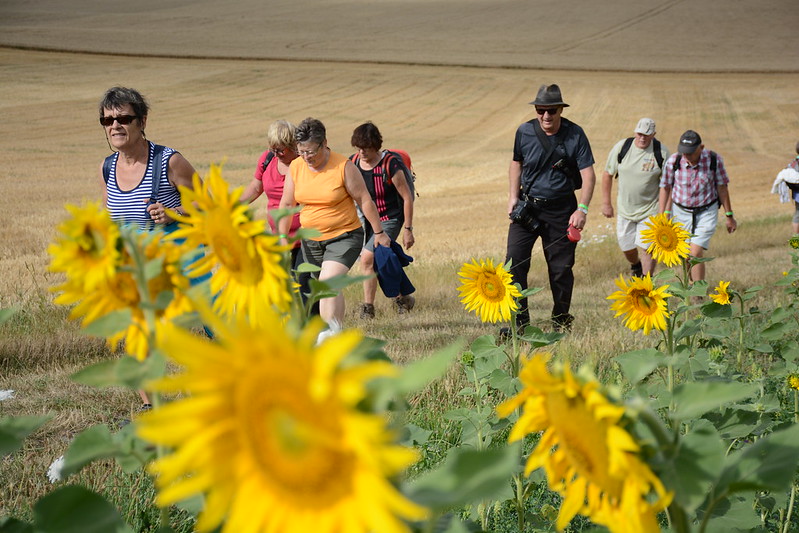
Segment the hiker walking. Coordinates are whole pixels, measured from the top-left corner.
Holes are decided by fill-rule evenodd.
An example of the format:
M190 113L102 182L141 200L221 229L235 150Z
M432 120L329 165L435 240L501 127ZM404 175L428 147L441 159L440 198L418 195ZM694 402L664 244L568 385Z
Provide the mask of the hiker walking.
M507 259L512 260L511 272L514 282L526 289L532 251L537 238L541 237L553 301L551 319L556 330L569 330L574 317L569 314L574 283L573 267L575 258L576 243L566 237L569 226L583 230L595 183L594 160L588 139L581 127L562 116L563 109L569 106L563 100L558 85L541 85L533 103L538 117L520 125L516 132L512 159L509 169L509 189L508 212L511 219L507 240ZM522 327L530 321L527 299L523 297L517 317L517 327ZM574 195L576 189L581 189L579 203Z
M409 181L413 176L406 176L406 168L400 156L389 151L381 150L383 140L379 129L370 121L356 127L351 138L351 144L357 151L350 158L361 173L366 187L377 208L384 231L391 241L396 241L401 231L403 235L403 245L406 250L414 246L413 219L414 198ZM361 270L365 274L375 273L375 249L374 234L369 223L362 219L365 234L363 248L360 255ZM377 277L371 277L363 282L364 300L360 308L360 318L367 319L376 317L374 305L378 282ZM409 294L400 294L393 299L397 313L404 313L411 310L415 304L415 297Z
M641 232L647 229L646 222L649 217L658 213L659 197L659 186L664 162L669 156L668 150L656 138L656 124L652 118L641 118L635 127L634 136L618 141L609 152L606 164L601 178L602 214L607 218L614 217L614 209L610 199L614 178L618 178L616 234L619 246L630 265L631 275L640 277L654 272L656 262L646 250L641 238Z
M318 236L302 240L302 250L306 262L321 268L317 275L323 281L347 273L357 259L362 248L364 233L355 208L357 203L371 226L377 245L390 246L390 240L382 226L380 217L360 174L350 160L329 148L324 124L316 118L306 118L297 127L295 135L299 157L290 163L280 204L280 208L291 208L301 204L300 219L302 227L317 230ZM320 299L320 314L332 332L341 328L345 311L344 295L340 291L336 296ZM286 235L290 228L290 217L279 220L279 232Z
M682 224L685 230L693 235L689 238L691 256L701 259L708 248L710 240L716 230L719 206L723 208L725 223L728 233L732 233L737 229L728 189L729 179L721 156L712 151L704 149L700 135L692 130L687 130L680 138L677 152L671 155L665 165L660 183L659 212L671 215L673 219ZM705 263L698 263L692 267L690 275L693 281L705 280Z
M772 186L771 193L779 195L781 203L786 203L793 200L795 209L792 221L792 230L794 235L799 234L799 142L797 142L795 149L797 154L787 166L779 172Z

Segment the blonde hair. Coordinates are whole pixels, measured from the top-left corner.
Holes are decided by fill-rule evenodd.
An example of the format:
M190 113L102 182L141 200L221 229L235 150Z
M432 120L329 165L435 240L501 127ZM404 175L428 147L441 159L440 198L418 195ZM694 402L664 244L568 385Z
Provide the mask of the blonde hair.
M277 148L284 147L294 149L296 146L295 135L296 127L291 123L285 120L277 120L270 125L267 132L267 143L270 148Z

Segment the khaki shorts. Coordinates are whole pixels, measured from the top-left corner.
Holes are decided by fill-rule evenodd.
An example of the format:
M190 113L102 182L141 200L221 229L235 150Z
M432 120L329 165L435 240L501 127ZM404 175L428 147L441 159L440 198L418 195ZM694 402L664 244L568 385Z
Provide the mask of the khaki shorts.
M323 261L333 261L344 265L348 268L352 267L358 258L363 244L364 232L362 228L358 228L327 240L317 241L306 239L302 240L302 249L305 262L321 267Z

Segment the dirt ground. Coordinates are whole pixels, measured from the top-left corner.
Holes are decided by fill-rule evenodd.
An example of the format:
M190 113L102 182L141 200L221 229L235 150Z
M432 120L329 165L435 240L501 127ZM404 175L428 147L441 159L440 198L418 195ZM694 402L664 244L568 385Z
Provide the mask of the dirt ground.
M139 2L127 8L117 3L3 0L0 4L0 48L0 77L0 297L2 307L47 284L45 251L66 203L100 198L99 164L109 150L97 120L97 102L106 88L121 84L138 88L152 104L147 137L180 150L203 174L211 161L225 161L224 176L236 186L250 181L270 121L283 117L295 122L312 115L327 124L331 148L349 155L351 129L369 119L382 130L386 146L410 150L417 174L416 254L430 265L467 260L472 256L503 256L506 228L507 171L515 127L534 116L529 103L541 83L559 83L570 106L564 114L587 130L599 175L614 142L629 135L640 116L655 118L660 140L672 150L684 129L699 130L707 147L720 153L729 169L733 207L742 224L773 216L788 218L793 206L781 205L769 191L774 176L793 156L799 133L799 34L793 2L725 2L723 12L715 13L713 2L615 2L613 11L601 11L589 2L519 1L332 2L319 0L301 2L240 0L233 2ZM612 223L600 215L596 192L584 238L611 233ZM58 48L92 53L42 51ZM149 54L175 57L136 57Z

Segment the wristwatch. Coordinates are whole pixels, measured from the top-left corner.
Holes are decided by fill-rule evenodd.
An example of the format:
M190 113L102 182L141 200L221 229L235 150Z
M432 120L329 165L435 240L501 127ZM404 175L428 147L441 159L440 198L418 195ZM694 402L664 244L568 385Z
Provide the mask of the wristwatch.
M413 231L413 226L408 226L410 227L405 227L405 229L409 231Z

